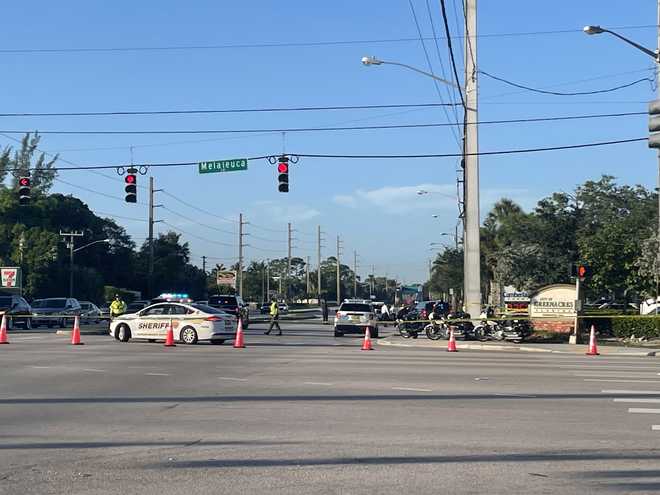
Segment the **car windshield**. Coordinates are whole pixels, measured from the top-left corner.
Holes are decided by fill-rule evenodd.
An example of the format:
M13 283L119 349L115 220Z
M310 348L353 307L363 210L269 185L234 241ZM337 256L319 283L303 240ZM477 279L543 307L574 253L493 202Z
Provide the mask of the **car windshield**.
M211 296L209 299L209 305L229 306L233 306L237 305L236 297L232 296Z
M189 305L199 311L201 311L205 313L216 314L225 314L225 313L217 308L214 308L210 306L203 304L198 304L194 303Z
M345 303L340 307L340 311L346 311L367 312L371 312L371 310L370 305L366 304L352 303Z
M40 300L35 300L32 305L33 308L64 308L66 305L66 299L42 299Z
M0 308L7 308L11 307L12 302L12 298L10 297L0 297Z

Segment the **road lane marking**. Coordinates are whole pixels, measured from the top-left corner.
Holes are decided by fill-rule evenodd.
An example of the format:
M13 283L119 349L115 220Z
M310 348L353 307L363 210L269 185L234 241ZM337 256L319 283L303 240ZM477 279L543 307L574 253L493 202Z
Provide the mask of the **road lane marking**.
M45 337L39 336L32 336L30 337L16 337L12 338L12 341L20 341L29 340L42 339Z
M629 408L628 411L630 413L651 414L660 414L660 409L654 408Z
M589 382L600 382L623 383L641 383L660 384L660 381L647 380L633 379L585 379L582 381Z
M321 382L302 382L306 385L310 385L329 386L333 386L334 384L335 383Z
M495 393L492 395L504 397L519 398L534 398L538 396L534 395L522 394L504 393Z
M629 399L619 398L614 398L613 400L614 402L631 403L660 403L660 399L642 398Z
M594 372L574 373L571 374L576 377L609 378L654 378L657 376L651 372L633 372L614 371L610 372Z
M166 373L145 373L146 376L170 376L170 374Z
M103 373L105 372L105 370L99 369L93 369L89 368L91 369L83 369L82 371L92 372L96 372Z
M392 387L392 390L406 391L425 392L431 392L434 390L428 389L419 388L401 387Z
M233 381L247 381L247 379L245 378L224 377L223 377L217 377L222 380Z
M652 431L660 431L660 425L652 425L651 428Z
M30 368L37 369L49 369L53 367L49 366L30 366Z
M660 390L653 391L647 390L632 390L610 389L601 390L601 393L606 394L622 394L643 395L660 395Z

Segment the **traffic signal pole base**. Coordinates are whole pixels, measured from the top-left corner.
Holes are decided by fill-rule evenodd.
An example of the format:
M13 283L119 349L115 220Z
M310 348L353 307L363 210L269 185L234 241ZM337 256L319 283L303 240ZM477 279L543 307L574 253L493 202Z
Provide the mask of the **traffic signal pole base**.
M572 333L569 337L569 344L575 345L579 344L578 343L577 335L573 334Z

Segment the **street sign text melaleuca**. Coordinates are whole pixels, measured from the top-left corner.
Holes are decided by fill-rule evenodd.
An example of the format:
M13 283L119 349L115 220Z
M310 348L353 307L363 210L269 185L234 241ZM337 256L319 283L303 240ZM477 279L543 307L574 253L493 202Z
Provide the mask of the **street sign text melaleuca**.
M242 158L240 159L223 160L200 162L198 165L199 174L237 171L242 171L247 170L248 163L246 159Z

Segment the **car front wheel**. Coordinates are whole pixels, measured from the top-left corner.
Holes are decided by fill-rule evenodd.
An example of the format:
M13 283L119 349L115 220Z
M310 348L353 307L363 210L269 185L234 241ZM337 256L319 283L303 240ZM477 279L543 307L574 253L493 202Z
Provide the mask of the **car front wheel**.
M25 318L24 321L23 326L25 330L31 330L32 328L32 322L31 318Z
M121 341L122 342L128 342L131 336L129 327L125 324L120 324L115 331L117 336L117 339Z
M189 345L196 344L198 340L198 336L196 330L191 327L185 327L181 330L180 339L183 343Z

